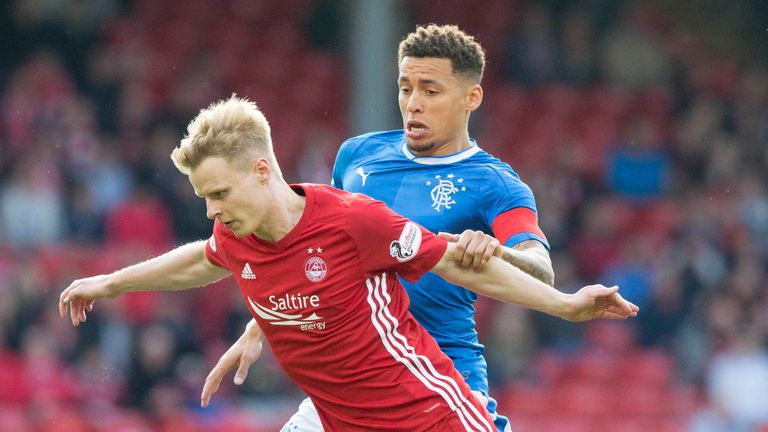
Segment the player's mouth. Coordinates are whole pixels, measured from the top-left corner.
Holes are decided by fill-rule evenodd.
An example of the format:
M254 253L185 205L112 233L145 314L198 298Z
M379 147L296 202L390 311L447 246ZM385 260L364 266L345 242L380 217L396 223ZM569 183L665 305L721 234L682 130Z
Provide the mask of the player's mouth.
M424 123L417 121L411 120L406 123L405 133L407 138L414 140L418 140L426 137L429 128Z
M234 226L234 221L229 221L227 222L222 222L228 229L232 230L233 224Z

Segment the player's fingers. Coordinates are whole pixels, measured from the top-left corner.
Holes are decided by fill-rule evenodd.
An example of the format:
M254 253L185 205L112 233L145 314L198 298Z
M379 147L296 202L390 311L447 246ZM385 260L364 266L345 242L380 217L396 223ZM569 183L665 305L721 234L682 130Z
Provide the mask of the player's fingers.
M609 304L617 307L623 311L627 314L630 314L637 311L633 309L638 307L625 300L618 292L614 292L609 298Z
M59 305L59 311L60 315L62 318L66 318L67 308L67 304L64 299L65 293L63 292L60 297L58 307Z
M481 241L482 240L478 241L477 232L469 230L466 230L462 235L460 242L465 244L464 253L460 264L464 267L472 267L476 259L475 255L477 252L479 246L481 246Z
M468 244L463 256L462 261L462 267L474 267L474 262L476 261L477 247L475 244Z
M596 300L602 301L608 303L612 302L611 298L618 290L618 286L607 287L603 285L598 284L596 285L591 285L587 287L587 292L590 296Z
M76 306L73 301L69 303L70 316L73 326L78 326L79 322L77 318L77 310Z
M472 265L475 270L478 271L482 268L484 256L488 243L488 239L486 235L478 230L473 233L473 243L472 243L474 247L472 253Z
M211 397L218 389L221 381L226 371L221 365L220 361L211 371L206 378L203 389L201 393L201 406L204 408L208 406Z
M628 314L624 311L616 308L608 308L603 311L603 312L605 316L609 316L608 315L616 317L631 318L635 317L637 315L636 313L632 313Z
M459 240L460 236L456 234L444 232L439 232L437 235L438 238L445 240L449 242L456 242Z
M467 255L472 253L470 249L468 249L472 247L472 230L465 230L462 234L458 236L458 240L456 241L455 256L456 261L460 262L462 266L467 266Z
M489 242L484 251L480 259L480 263L476 262L476 270L480 271L485 264L494 256L498 244L495 242Z
M252 362L250 363L242 359L239 363L237 370L234 377L234 382L236 385L240 385L244 382L247 377L249 367Z
M628 318L628 316L624 314L620 313L611 312L607 310L605 310L600 316L600 318L604 319L619 320L624 320Z

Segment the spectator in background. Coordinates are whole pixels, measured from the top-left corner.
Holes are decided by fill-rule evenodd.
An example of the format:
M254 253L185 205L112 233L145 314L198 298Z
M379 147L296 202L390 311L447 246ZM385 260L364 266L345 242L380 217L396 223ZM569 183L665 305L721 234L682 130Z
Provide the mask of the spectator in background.
M669 190L671 178L671 163L669 157L660 141L658 127L650 117L642 117L631 120L622 139L616 144L608 159L606 173L606 181L610 188L620 196L639 201L646 201L659 198Z
M605 78L609 83L625 89L640 89L655 86L667 87L671 84L672 74L672 63L669 56L656 36L658 22L654 22L655 16L651 7L642 2L627 2L620 20L616 25L613 31L608 33L603 40L601 63Z
M653 277L655 270L654 261L656 250L651 238L644 234L631 234L623 239L620 252L615 261L608 265L599 279L605 283L621 286L636 303L640 308L645 308L651 300L654 294L653 289L654 282Z
M14 166L10 177L0 190L0 228L3 232L3 239L10 245L21 248L29 248L54 243L62 239L66 228L64 202L58 172L52 159L45 156L50 153L41 147Z
M552 81L556 76L558 69L558 60L559 50L557 37L554 31L552 11L543 4L537 3L526 9L519 29L510 35L504 66L505 77L510 80L516 81L526 86L534 86Z
M568 84L576 86L583 86L591 84L597 79L597 53L595 45L595 36L590 16L584 7L573 7L564 17L561 41L560 78Z
M768 352L764 344L766 329L759 326L757 322L735 316L732 318L738 323L727 335L726 348L715 355L706 373L706 384L707 394L710 404L708 409L700 412L692 419L690 432L757 432L759 426L768 426L768 381Z
M150 184L146 182L137 186L128 198L119 202L107 216L105 226L105 236L107 244L128 252L132 251L137 257L157 254L174 244L174 232L170 212L164 202L154 193Z

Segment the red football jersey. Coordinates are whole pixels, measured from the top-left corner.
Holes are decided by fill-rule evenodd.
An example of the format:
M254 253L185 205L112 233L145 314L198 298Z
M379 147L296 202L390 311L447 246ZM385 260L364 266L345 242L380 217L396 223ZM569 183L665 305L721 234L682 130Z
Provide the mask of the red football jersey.
M306 197L306 207L297 225L277 243L266 242L252 235L240 239L217 221L206 250L209 261L231 271L237 280L247 306L260 325L273 352L284 370L312 400L327 431L429 431L449 423L446 416L456 416L463 430L494 432L494 428L489 414L471 392L449 358L442 353L434 340L415 320L408 311L409 299L396 274L414 281L437 264L447 244L428 231L389 210L384 204L359 194L352 194L327 186L303 184L291 186Z

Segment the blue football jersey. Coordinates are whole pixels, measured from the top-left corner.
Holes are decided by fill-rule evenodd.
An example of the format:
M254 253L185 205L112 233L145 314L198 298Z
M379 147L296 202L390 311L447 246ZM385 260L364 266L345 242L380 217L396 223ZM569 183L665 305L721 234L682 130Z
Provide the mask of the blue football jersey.
M339 150L333 171L333 185L344 190L362 193L385 203L393 210L434 232L460 233L467 229L479 230L493 236L492 226L496 217L509 210L524 207L536 212L535 201L531 190L508 165L479 148L473 140L471 147L452 155L436 157L419 157L406 147L403 129L365 134L345 141ZM447 282L435 274L427 273L416 284L401 280L408 291L411 303L409 309L414 316L436 340L443 351L453 360L457 370L463 375L472 389L488 393L487 366L483 356L484 348L478 341L474 317L477 294ZM548 247L546 239L534 232L521 232L499 241L510 247L524 240L536 239Z

